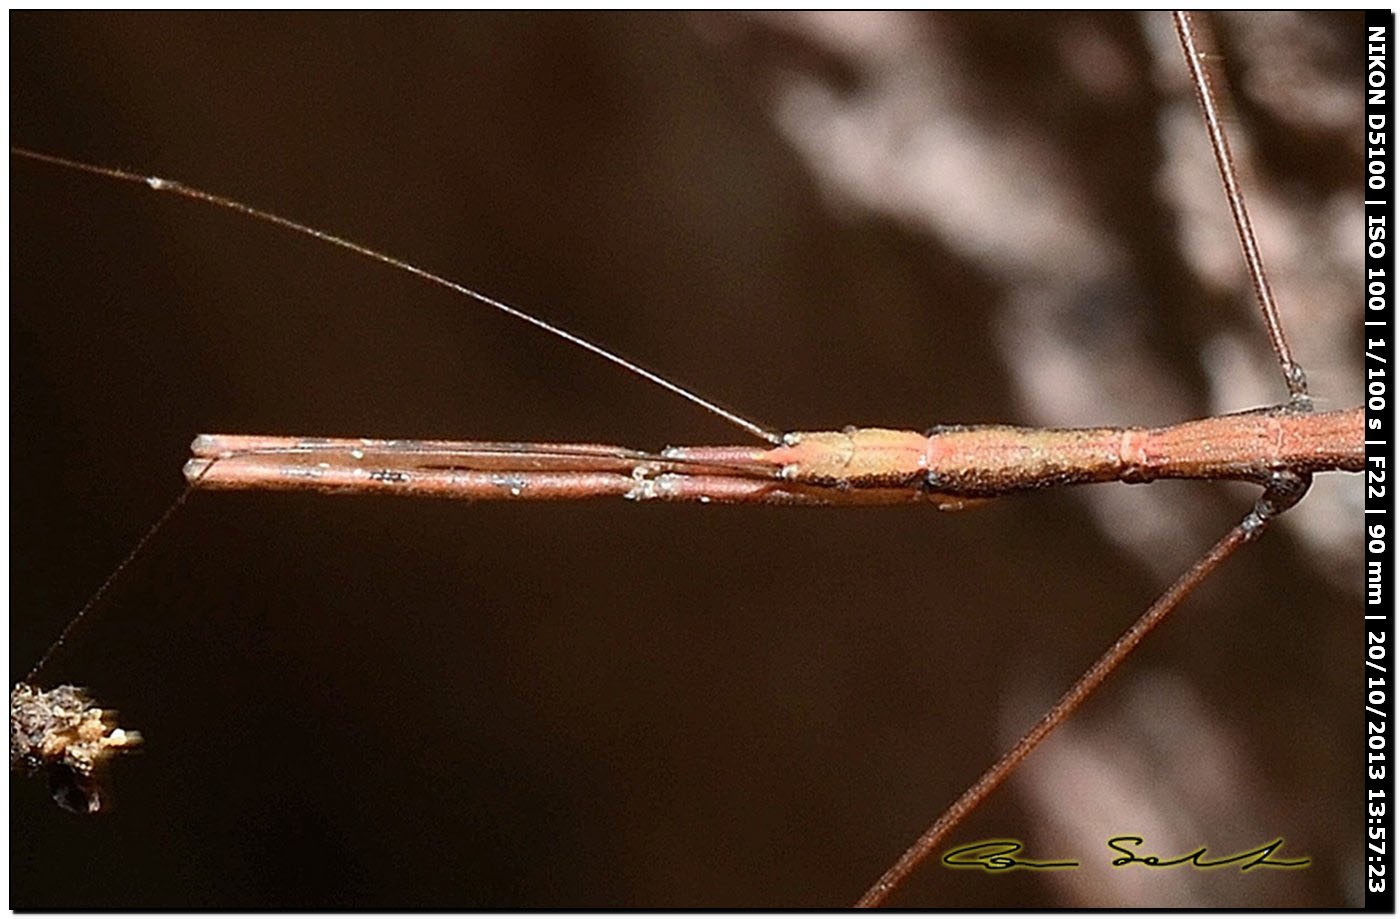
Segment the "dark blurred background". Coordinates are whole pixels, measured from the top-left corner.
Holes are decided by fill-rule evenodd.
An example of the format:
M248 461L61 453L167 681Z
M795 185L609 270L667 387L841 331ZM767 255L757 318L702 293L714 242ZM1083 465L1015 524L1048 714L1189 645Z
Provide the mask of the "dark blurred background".
M1194 558L1250 507L1252 489L1171 483L1027 495L955 516L917 509L835 511L594 503L532 506L198 493L45 676L87 686L148 741L114 770L115 809L87 820L57 810L39 781L11 781L11 908L117 907L826 906L848 903ZM11 14L11 142L182 180L336 231L505 298L781 429L972 422L1157 424L1276 401L1284 394L1238 268L1237 249L1167 20L1123 15L700 17L649 15L373 16ZM743 434L591 357L371 262L190 202L11 158L11 678L15 680L179 490L187 442L199 431L603 441L636 446L744 441ZM926 866L894 901L906 905L1358 905L1361 899L1359 482L1334 475L1286 522L1220 572L956 837L1024 839L1035 856L1079 858L1082 871L994 877ZM1239 96L1233 122L1285 317L1323 408L1359 401L1361 18L1257 13L1220 21L1220 63ZM1105 838L1134 832L1162 853L1247 849L1281 836L1313 865L1296 873L1109 870Z

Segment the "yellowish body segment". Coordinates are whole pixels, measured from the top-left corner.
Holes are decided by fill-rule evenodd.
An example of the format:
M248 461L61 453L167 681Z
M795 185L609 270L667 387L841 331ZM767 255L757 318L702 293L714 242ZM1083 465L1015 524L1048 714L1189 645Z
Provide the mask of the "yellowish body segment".
M784 445L769 452L768 457L784 465L784 478L805 483L859 487L895 487L924 483L927 467L928 438L914 432L879 428L848 428L842 431L798 432L785 435Z

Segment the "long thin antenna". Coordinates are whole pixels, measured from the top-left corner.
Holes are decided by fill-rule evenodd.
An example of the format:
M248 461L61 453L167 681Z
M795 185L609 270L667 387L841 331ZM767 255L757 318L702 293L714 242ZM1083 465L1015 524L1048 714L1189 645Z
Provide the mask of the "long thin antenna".
M173 193L185 198L210 204L334 245L408 273L483 304L583 349L702 408L761 439L774 444L782 443L782 433L741 416L698 394L575 334L501 301L383 252L369 248L333 234L252 206L178 182L84 162L12 146L12 154L45 163L118 180L145 185L153 190Z
M1275 475L1274 480L1249 514L1218 541L1169 588L1100 656L1020 740L963 792L862 896L855 906L878 907L899 884L934 851L941 841L990 795L1051 732L1065 721L1181 602L1238 548L1260 536L1270 520L1299 500L1310 485L1310 479L1286 471Z
M1301 410L1311 410L1304 369L1294 361L1264 269L1261 256L1239 183L1233 157L1213 89L1210 74L1204 63L1206 53L1201 46L1209 44L1209 32L1198 27L1189 11L1173 11L1172 18L1181 43L1197 98L1202 109L1204 121L1259 306L1262 312L1272 346L1278 358L1293 406Z

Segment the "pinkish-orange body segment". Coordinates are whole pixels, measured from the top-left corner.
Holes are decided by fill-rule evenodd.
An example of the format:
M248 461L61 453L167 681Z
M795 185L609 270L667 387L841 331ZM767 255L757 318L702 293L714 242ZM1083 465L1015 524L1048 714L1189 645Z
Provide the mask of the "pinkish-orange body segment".
M930 504L951 511L994 496L1058 485L1114 481L1145 482L1160 478L1233 479L1265 484L1279 468L1298 473L1360 470L1364 451L1361 409L1311 414L1282 409L1221 416L1160 428L1043 429L992 425L935 429L931 434L876 428L792 433L776 447L717 446L675 447L656 454L604 445L202 435L194 441L186 475L194 486L216 489L307 490L335 493L378 493L477 499L558 500L613 496L635 500L834 505Z

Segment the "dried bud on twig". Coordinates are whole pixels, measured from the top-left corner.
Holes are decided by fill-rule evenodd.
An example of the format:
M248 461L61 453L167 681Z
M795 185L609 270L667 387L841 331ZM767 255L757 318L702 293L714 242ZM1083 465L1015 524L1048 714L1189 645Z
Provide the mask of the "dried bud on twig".
M140 745L140 733L124 730L116 725L114 712L100 708L83 689L64 684L48 692L22 682L13 687L11 697L11 769L30 773L43 769L48 773L52 796L61 807L76 813L97 813L104 805L99 772L113 755Z

